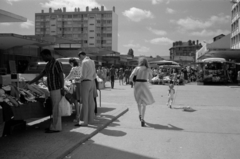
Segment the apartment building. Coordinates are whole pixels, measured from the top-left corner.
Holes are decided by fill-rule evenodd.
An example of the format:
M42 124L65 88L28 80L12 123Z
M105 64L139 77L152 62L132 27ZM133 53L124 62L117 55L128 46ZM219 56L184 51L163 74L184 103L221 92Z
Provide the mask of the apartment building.
M62 9L58 9L53 11L50 7L48 13L44 13L44 10L40 13L35 13L35 35L40 36L52 36L61 37L77 41L79 43L74 45L75 48L103 48L107 50L111 50L116 51L118 50L118 17L115 11L115 7L113 7L113 10L104 10L104 6L101 6L101 9L98 8L94 8L89 11L89 7L86 7L86 11L80 11L80 8L75 8L75 10L71 12L67 12L65 6L62 11ZM64 47L62 44L61 47ZM69 45L64 46L66 47Z
M239 49L240 47L240 31L239 27L240 19L239 21L240 15L240 0L236 0L232 1L233 5L232 6L232 11L231 28L231 48L234 49Z
M186 65L184 66L191 64L195 62L196 55L196 51L200 49L203 46L197 41L199 40L195 41L197 42L189 40L188 42L177 41L173 43L173 46L169 49L170 51L170 60L175 61L181 64L182 65Z

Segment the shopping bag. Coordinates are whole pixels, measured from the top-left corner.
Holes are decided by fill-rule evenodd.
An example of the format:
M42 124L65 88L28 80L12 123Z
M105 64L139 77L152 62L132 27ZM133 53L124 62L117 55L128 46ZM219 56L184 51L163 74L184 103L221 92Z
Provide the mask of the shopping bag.
M59 104L59 109L61 116L71 116L72 112L72 108L69 102L66 100L65 96L63 96Z

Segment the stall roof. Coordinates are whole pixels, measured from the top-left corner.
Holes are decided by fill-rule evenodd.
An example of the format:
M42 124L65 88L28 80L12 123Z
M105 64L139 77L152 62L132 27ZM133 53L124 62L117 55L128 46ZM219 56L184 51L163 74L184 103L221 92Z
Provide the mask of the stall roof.
M227 60L232 59L230 60L235 60L236 62L240 62L240 50L229 49L227 50L213 50L207 51L207 53L203 55L203 56L198 59L199 60L205 59L208 58L223 58Z
M67 39L61 37L49 36L43 36L29 35L25 35L27 36L38 39L38 40L42 40L50 42L57 44L79 44L79 42L73 40Z
M10 12L5 11L1 9L0 10L0 23L9 22L26 22L27 20L27 18L20 16Z
M7 49L15 47L28 46L28 45L43 46L53 45L55 44L42 40L41 40L31 37L19 35L17 34L1 33L0 36L0 49Z

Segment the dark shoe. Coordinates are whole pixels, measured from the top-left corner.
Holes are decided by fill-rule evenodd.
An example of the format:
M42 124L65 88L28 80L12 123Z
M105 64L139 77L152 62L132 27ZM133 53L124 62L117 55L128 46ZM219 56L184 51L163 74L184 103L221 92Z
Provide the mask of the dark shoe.
M49 131L45 131L45 133L57 133L61 131L56 130L47 130Z
M139 115L139 119L141 122L141 115Z
M147 126L145 124L145 121L143 120L141 120L141 126L143 127Z
M88 125L83 124L85 125L81 124L76 124L73 126L80 127L87 127Z
M51 129L49 128L45 128L45 131L49 131Z

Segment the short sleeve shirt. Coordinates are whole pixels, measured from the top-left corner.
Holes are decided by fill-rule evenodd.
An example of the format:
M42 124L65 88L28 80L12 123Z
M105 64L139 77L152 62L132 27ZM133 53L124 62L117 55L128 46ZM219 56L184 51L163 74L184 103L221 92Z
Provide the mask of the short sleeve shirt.
M43 73L47 76L47 80L48 86L49 91L57 90L62 88L63 84L61 83L60 76L63 72L63 70L61 62L60 62L53 58L52 60L48 62L43 71Z

